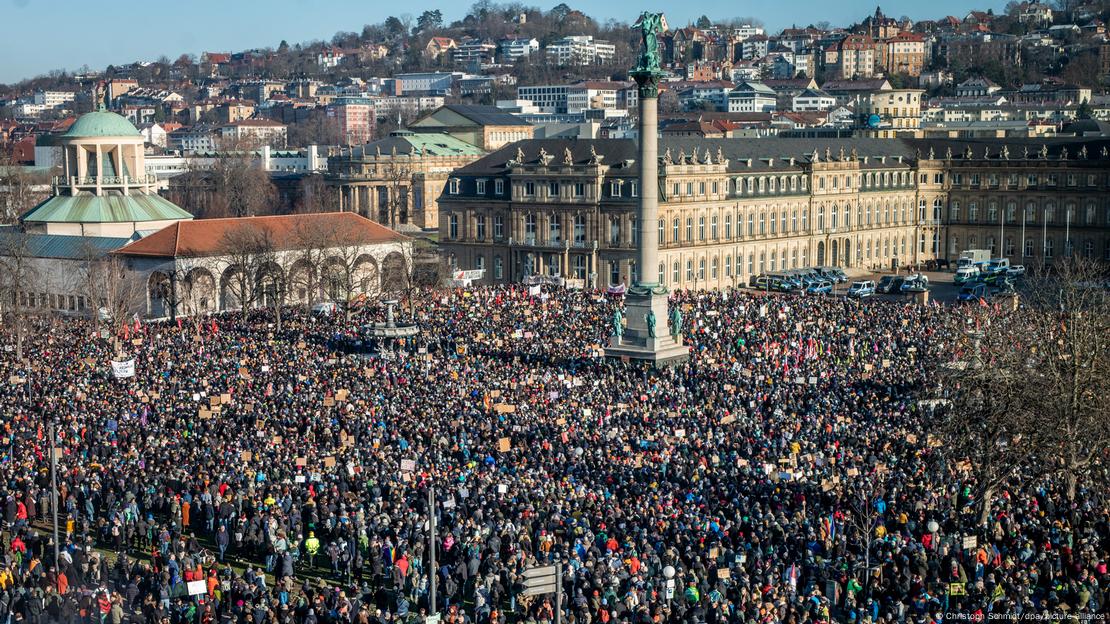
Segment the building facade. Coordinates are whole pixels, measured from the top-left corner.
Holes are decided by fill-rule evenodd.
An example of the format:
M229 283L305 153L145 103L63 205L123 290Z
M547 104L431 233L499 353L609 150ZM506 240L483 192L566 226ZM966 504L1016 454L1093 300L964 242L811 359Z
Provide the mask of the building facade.
M473 145L445 134L398 131L385 139L352 148L341 154L328 158L328 171L324 179L339 190L339 210L360 214L387 226L402 230L435 230L438 226L438 203L451 172L480 158L486 152Z
M1023 160L1003 144L909 139L764 139L756 141L664 137L660 140L660 265L651 269L671 288L713 289L746 284L755 275L792 268L827 265L876 269L918 264L938 258L954 259L964 247L984 245L999 224L985 222L990 199L978 199L975 218L951 206L968 206L970 193L988 193L986 168L1022 170L1022 181L1037 170L1037 185L1014 188L1014 206L1036 205L1039 219L1051 203L1041 256L1062 253L1069 208L1072 229L1087 228L1087 235L1072 238L1075 253L1110 254L1110 200L1105 198L1110 178L1106 139L1057 139L1046 160L1032 149ZM463 269L484 269L484 283L512 282L536 274L567 278L573 284L600 286L634 283L639 268L635 266L636 148L631 140L533 140L511 145L454 172L439 203L440 244L450 266ZM1075 169L1072 201L1052 195L1048 185L1054 175L1056 188L1068 186L1070 169ZM978 186L970 188L971 172L979 171ZM960 148L963 144L976 145L969 154ZM1063 150L1071 150L1069 159L1060 159ZM1009 203L998 198L998 211Z

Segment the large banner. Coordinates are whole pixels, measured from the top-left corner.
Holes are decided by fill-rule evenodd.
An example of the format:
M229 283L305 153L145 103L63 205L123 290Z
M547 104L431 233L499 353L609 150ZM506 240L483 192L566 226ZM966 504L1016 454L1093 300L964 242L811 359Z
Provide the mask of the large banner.
M117 378L127 378L135 376L135 359L124 361L111 361L113 375Z

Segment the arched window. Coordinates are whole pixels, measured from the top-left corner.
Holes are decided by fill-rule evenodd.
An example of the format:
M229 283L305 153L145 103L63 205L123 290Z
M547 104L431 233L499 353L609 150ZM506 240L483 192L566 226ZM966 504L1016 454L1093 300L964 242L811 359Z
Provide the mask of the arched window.
M680 269L680 264L678 261L674 261L672 268L672 284L675 285L679 284L681 280Z
M724 273L726 277L732 277L732 260L731 255L726 255L724 261Z
M715 256L711 259L711 263L710 270L711 268L710 277L715 280L719 278L719 258Z

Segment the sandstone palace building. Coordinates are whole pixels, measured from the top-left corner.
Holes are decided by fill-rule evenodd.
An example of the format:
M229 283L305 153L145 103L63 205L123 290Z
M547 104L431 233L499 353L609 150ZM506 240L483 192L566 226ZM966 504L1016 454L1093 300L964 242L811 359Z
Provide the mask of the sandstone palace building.
M666 137L660 140L659 266L650 267L667 286L682 288L719 288L747 283L752 275L807 266L882 268L922 264L933 259L955 259L963 248L989 248L1016 263L1032 265L1068 252L1110 260L1110 139L1085 137L1039 140L875 139L710 139ZM484 269L484 283L518 281L529 275L559 276L584 285L601 286L633 283L640 268L635 266L637 183L636 145L630 139L586 140L538 139L512 143L454 171L438 201L440 242L447 261L458 269Z

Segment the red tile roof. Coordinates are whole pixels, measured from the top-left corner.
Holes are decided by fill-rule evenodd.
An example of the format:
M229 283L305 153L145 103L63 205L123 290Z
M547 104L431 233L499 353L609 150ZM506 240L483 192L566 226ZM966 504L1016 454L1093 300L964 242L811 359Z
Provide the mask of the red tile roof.
M113 253L124 255L171 258L176 257L198 257L223 255L224 242L229 234L241 228L257 227L267 232L277 250L302 249L300 231L308 231L329 235L334 246L343 246L406 241L407 237L366 218L350 212L334 212L273 216L208 219L177 222L142 239L129 244Z

